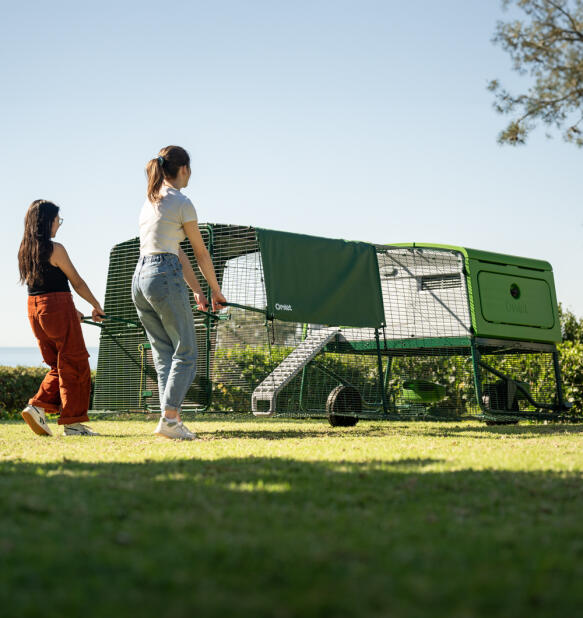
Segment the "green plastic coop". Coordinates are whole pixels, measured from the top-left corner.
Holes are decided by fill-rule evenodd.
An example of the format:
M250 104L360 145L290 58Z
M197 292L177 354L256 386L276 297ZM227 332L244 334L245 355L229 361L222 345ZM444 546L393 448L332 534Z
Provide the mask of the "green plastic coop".
M569 411L563 397L556 344L561 338L552 267L544 261L436 244L381 245L224 224L199 225L229 306L216 314L197 311L191 296L199 352L197 376L185 402L185 409L253 412L257 416L327 416L333 425L352 425L360 418L413 419L479 418L488 422L515 422L521 419L561 419ZM111 252L104 311L113 317L102 325L93 408L110 410L158 410L159 402L150 348L131 302L131 279L139 254L138 238L116 245ZM189 244L182 245L196 268Z

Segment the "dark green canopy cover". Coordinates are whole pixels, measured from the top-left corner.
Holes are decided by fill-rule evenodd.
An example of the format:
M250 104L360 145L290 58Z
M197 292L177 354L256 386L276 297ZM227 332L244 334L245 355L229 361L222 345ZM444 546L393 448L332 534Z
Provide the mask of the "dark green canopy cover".
M380 327L384 322L384 314L377 257L374 246L366 243L324 238L256 228L260 248L265 280L268 311L279 320L320 324L333 326Z

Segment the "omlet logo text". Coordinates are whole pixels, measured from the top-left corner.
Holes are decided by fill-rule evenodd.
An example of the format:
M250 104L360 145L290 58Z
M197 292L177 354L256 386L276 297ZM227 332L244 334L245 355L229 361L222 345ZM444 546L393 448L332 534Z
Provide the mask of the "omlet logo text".
M506 310L511 313L525 314L529 313L526 303L520 303L506 302Z
M292 306L289 304L282 304L276 303L275 305L275 309L279 311L292 311Z

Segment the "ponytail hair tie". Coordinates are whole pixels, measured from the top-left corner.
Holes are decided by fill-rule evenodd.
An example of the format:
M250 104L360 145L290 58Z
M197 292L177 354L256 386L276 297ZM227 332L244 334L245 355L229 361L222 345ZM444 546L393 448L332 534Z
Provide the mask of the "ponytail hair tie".
M163 166L164 162L164 158L162 156L158 156L157 159L158 164L161 166Z

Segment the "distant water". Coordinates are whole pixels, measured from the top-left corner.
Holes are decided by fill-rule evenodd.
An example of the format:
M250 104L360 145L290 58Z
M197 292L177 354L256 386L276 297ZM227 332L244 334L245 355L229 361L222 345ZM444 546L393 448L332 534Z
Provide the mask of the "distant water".
M0 347L0 366L39 366L48 367L44 363L39 349L35 347ZM90 356L89 361L91 369L96 369L98 357L98 347L87 347Z

